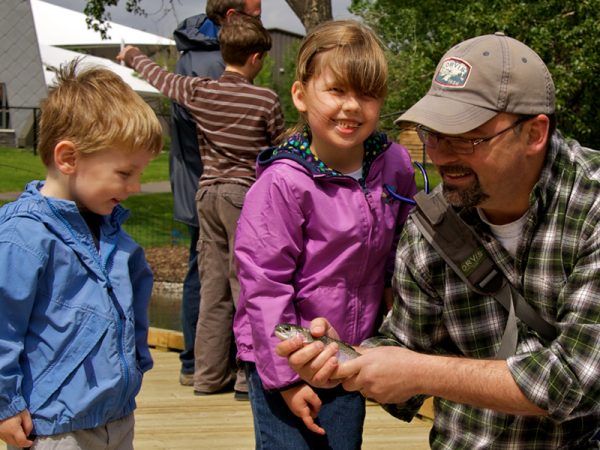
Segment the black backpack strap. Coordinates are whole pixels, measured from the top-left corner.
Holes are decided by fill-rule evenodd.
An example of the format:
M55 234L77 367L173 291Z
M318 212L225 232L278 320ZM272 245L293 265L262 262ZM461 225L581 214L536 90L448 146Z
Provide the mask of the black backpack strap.
M502 359L515 354L517 338L516 316L548 341L552 341L556 336L556 328L546 321L526 302L522 296L508 281L502 273L495 265L485 249L476 237L474 232L458 215L445 199L440 186L429 193L420 192L415 195L416 207L411 213L417 226L423 235L436 251L465 283L472 290L480 294L493 296L510 314L497 358Z

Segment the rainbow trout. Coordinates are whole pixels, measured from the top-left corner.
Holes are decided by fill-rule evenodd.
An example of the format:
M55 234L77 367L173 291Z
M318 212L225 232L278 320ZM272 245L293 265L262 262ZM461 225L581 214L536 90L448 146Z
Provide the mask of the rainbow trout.
M312 336L309 329L295 324L280 324L275 327L274 334L281 340L285 340L300 335L304 338L304 343L310 343L316 340L320 341L327 345L334 342L338 344L339 350L336 356L340 362L344 362L348 360L353 359L361 355L352 346L339 340L334 339L327 336L323 336L319 338L316 338Z

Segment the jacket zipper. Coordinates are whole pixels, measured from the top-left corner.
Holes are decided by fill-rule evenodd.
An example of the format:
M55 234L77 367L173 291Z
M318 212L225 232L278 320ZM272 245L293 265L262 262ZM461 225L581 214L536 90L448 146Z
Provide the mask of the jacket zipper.
M112 311L116 321L117 327L118 343L117 345L119 357L124 374L124 388L123 397L124 399L129 388L130 369L124 354L123 343L124 336L123 323L125 320L125 315L123 310L115 297L113 288L109 276L109 263L116 248L115 246L107 258L107 267L103 267L98 250L90 251L88 247L82 244L71 225L48 199L46 202L53 213L67 229L75 241L88 250L88 252L103 274L106 280L107 286L106 285L107 292L113 306Z

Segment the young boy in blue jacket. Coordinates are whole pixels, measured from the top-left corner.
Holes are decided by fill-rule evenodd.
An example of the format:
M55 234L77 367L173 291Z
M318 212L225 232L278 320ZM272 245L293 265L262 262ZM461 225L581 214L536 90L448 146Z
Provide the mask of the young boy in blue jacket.
M17 201L0 208L0 437L11 448L17 447L87 449L133 449L133 412L143 373L153 366L147 343L148 318L147 311L153 280L142 249L120 226L129 214L119 203L140 189L141 172L162 147L162 130L153 110L117 75L103 68L84 67L76 60L57 71L57 82L42 105L38 151L47 169L46 181L31 181Z

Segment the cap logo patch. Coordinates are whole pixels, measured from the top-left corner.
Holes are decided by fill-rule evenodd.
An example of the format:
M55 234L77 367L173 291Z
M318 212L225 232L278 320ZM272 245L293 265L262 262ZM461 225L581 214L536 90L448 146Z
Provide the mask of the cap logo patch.
M444 87L461 88L465 86L471 71L471 65L465 61L457 58L449 58L443 61L434 79L434 82Z

